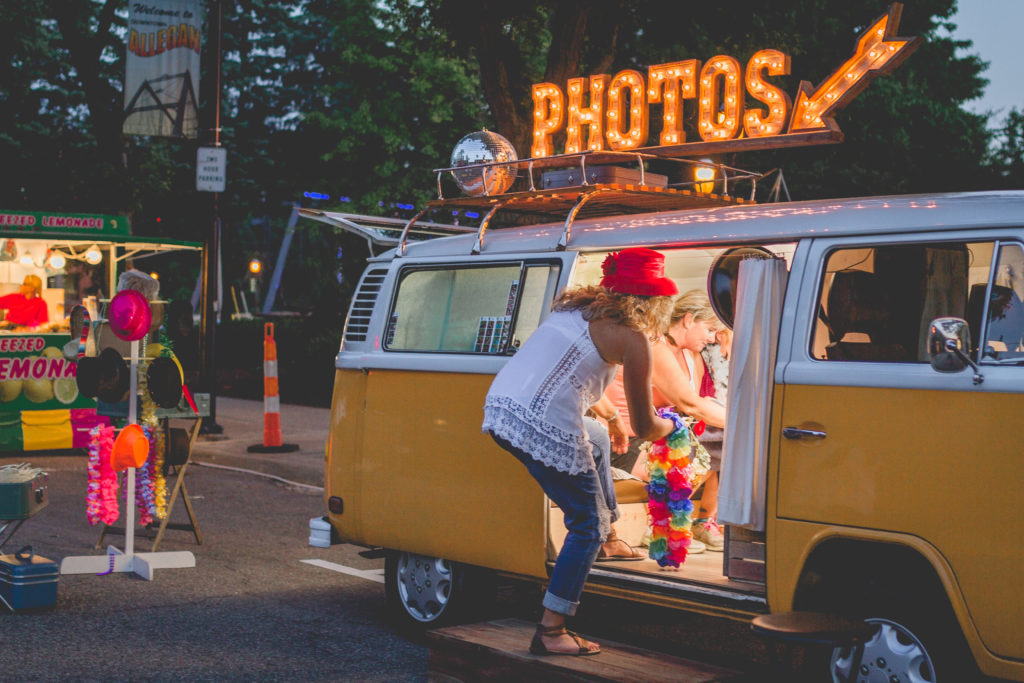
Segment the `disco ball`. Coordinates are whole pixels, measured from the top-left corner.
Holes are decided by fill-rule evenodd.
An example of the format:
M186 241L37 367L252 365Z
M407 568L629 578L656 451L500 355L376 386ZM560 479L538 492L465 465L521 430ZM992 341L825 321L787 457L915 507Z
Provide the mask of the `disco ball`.
M518 157L513 145L504 137L494 132L484 130L466 135L456 144L451 157L450 167L455 167L493 162L517 161ZM511 187L517 175L516 164L511 164L484 168L477 168L451 172L456 183L462 191L471 196L491 195L504 193Z

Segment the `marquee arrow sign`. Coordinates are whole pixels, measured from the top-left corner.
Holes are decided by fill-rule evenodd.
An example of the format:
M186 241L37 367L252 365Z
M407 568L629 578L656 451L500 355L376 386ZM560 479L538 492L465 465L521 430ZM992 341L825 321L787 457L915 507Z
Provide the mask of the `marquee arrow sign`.
M565 88L555 83L536 83L531 90L534 104L531 155L534 168L555 167L566 162L559 156L589 154L588 163L616 163L624 152L649 152L661 157L688 157L841 142L844 137L833 117L876 78L895 69L924 41L919 37L896 37L903 6L896 1L858 37L853 55L816 88L807 81L801 81L794 101L771 78L790 75L791 57L778 49L762 49L752 54L745 66L732 56L718 54L703 62L693 58L649 66L647 75L631 68L614 75L602 74L569 79ZM689 118L684 107L696 115L696 130L687 130L682 123ZM655 130L661 145L644 147ZM564 150L560 155L556 145L556 135ZM686 139L696 133L700 139Z
M921 37L907 38L895 37L902 13L902 5L896 2L860 36L853 56L837 69L814 90L808 81L801 81L788 132L793 133L825 130L840 131L832 115L845 106L863 90L875 77L889 73L905 60L922 42Z

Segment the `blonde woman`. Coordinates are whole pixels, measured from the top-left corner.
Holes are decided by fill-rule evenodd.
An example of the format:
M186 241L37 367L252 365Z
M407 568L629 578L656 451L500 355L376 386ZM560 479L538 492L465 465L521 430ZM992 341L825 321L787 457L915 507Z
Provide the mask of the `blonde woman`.
M675 299L672 312L664 336L652 345L653 367L652 371L653 395L656 406L674 406L680 413L713 427L722 428L725 424L725 407L714 399L702 396L700 391L704 369L700 353L707 344L713 342L721 324L710 305L707 295L697 288L681 295ZM721 462L721 451L710 453L710 470L705 481L701 501L701 517L694 522L694 537L710 550L722 552L725 540L714 518L717 511L718 472ZM641 438L634 436L629 441L629 450L612 460L613 465L631 472L642 479L647 479L646 462L640 455ZM627 433L632 433L630 416L621 403L621 385L616 378L606 395L618 409Z
M653 347L655 385L665 398L682 413L711 427L724 428L726 415L724 406L714 399L701 395L701 386L704 376L704 363L700 354L706 345L715 341L715 335L722 326L703 290L695 289L680 295L675 301L669 326L662 342ZM693 521L693 537L702 542L710 551L722 551L724 547L724 536L716 520L717 509L718 475L721 465L721 450L717 450L710 454L709 471L704 482L700 503L700 516Z
M48 312L46 303L42 296L42 279L33 274L29 274L25 278L17 293L10 294L0 297L0 309L7 310L5 320L15 325L35 327L48 322Z
M495 377L485 401L483 430L524 465L552 501L562 509L568 533L554 567L543 603L544 611L529 650L538 655L596 655L601 647L565 629L565 619L576 611L585 580L603 545L623 543L608 536L618 513L608 462L608 435L602 426L583 415L598 403L620 364L623 369L625 395L633 416L633 428L647 439L661 439L672 432L672 422L658 416L651 401L651 337L663 330L677 286L664 275L664 255L650 249L632 248L608 255L604 263L601 286L575 289L562 294L545 320ZM597 414L614 418L606 413L601 405Z

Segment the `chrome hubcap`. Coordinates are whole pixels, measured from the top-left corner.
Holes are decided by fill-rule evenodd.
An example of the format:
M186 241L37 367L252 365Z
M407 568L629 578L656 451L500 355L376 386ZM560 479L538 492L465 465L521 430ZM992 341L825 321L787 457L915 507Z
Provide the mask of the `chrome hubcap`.
M935 669L927 651L919 640L903 626L887 619L869 617L866 621L879 627L872 639L864 644L862 657L856 671L852 671L858 648L844 647L834 649L831 661L832 680L837 683L935 683Z
M421 622L430 622L436 620L448 606L451 597L453 570L449 561L443 559L402 552L397 559L397 587L403 606L410 616Z

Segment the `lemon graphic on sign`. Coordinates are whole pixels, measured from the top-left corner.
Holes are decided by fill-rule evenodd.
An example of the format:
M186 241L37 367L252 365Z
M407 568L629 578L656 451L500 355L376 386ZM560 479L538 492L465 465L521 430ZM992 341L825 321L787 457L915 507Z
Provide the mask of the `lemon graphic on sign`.
M46 358L62 358L63 356L61 348L51 346L44 348L40 355Z
M21 395L23 381L21 380L8 379L0 383L0 401L7 403L13 401Z
M34 403L42 403L51 400L54 396L53 384L52 380L43 378L35 378L24 380L23 387L24 394L28 400Z
M79 397L79 391L75 377L66 377L53 380L53 392L56 399L61 403L67 405L72 403Z

